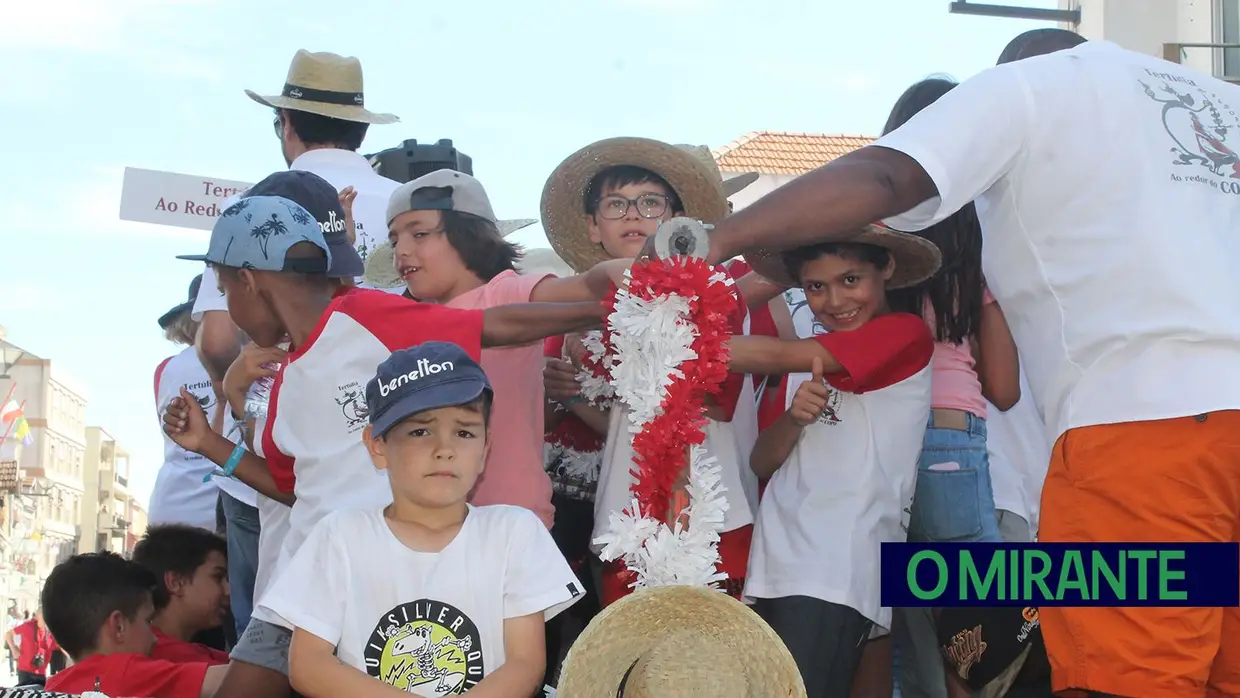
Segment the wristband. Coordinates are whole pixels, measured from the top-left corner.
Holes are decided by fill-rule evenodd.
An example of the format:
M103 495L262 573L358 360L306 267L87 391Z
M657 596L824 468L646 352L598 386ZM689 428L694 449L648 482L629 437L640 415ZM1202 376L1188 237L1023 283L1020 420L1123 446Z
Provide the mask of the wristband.
M565 408L567 408L574 404L583 400L583 398L579 395L575 395L559 402Z
M219 474L225 477L231 477L246 452L245 444L239 443L234 448ZM216 473L213 471L204 476L203 483L209 482Z

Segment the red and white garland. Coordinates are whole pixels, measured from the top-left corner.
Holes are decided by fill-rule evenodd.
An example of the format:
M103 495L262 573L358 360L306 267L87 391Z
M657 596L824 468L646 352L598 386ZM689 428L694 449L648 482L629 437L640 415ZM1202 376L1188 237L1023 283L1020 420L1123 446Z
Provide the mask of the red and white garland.
M656 259L637 265L627 273L628 286L611 294L608 324L600 337L587 339L583 393L589 388L588 400L609 399L604 383L628 409L634 456L632 504L622 512L611 512L609 530L597 538L603 560L624 559L639 588L672 584L710 585L726 577L715 569L719 559L717 544L727 508L718 463L703 450L706 396L718 393L728 372L726 344L737 303L735 285L730 276L698 259L679 257L668 260ZM664 521L685 466L685 448L691 448L687 489L691 503L669 527Z

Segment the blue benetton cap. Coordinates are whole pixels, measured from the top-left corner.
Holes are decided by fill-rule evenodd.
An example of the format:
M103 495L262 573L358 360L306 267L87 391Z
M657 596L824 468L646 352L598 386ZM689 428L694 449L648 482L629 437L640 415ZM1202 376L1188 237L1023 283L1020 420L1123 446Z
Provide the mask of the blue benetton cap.
M373 436L382 436L398 423L417 413L439 408L467 404L492 390L485 372L459 345L445 342L427 342L410 348L397 351L378 366L376 376L366 386L366 399Z
M214 224L207 253L203 255L182 255L179 259L201 261L226 267L282 272L295 272L313 274L326 274L331 262L331 252L315 219L305 208L285 198L268 196L253 196L241 199L225 210ZM310 242L324 251L324 258L286 259L288 249L300 242Z
M271 174L245 192L244 197L261 196L283 197L305 208L316 220L331 253L331 264L327 276L334 278L351 278L363 276L365 272L363 261L348 238L345 212L335 188L324 179L311 172L296 170L286 170Z

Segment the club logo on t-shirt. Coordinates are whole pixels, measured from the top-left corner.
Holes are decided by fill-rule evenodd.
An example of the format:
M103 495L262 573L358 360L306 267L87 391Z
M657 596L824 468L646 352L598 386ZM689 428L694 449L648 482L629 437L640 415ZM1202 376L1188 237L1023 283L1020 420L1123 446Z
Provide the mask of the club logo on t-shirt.
M350 434L355 433L365 427L368 417L368 412L363 389L357 381L338 386L335 401L340 408L345 421L346 428Z
M1038 608L1027 607L1022 610L1022 617L1024 621L1017 637L1018 642L1025 642L1032 631L1040 625Z
M430 697L462 694L479 682L485 674L482 643L477 626L469 617L451 605L432 600L422 599L397 606L380 619L366 646L364 654L368 674L402 690Z
M1146 96L1161 106L1161 121L1171 141L1172 165L1180 169L1170 174L1171 181L1205 185L1228 194L1240 195L1240 156L1229 144L1229 138L1240 135L1240 119L1236 111L1237 105L1230 104L1217 94L1198 83L1202 79L1181 74L1145 69L1138 80Z
M827 384L827 396L826 401L817 421L818 423L833 426L841 422L839 412L842 401L842 397L840 392Z

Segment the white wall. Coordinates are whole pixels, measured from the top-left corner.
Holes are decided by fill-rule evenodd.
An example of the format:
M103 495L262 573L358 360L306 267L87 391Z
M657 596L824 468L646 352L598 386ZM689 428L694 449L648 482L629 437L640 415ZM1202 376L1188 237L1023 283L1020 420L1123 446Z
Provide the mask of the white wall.
M1081 11L1081 22L1075 29L1089 40L1106 40L1132 50L1162 58L1164 43L1213 43L1219 40L1214 31L1215 0L1060 0L1060 7L1067 10L1078 6ZM1214 73L1219 50L1206 48L1190 48L1185 50L1181 62L1203 72Z
M796 178L792 175L761 174L755 182L730 198L736 212L774 190ZM724 180L744 173L736 172L723 172Z

